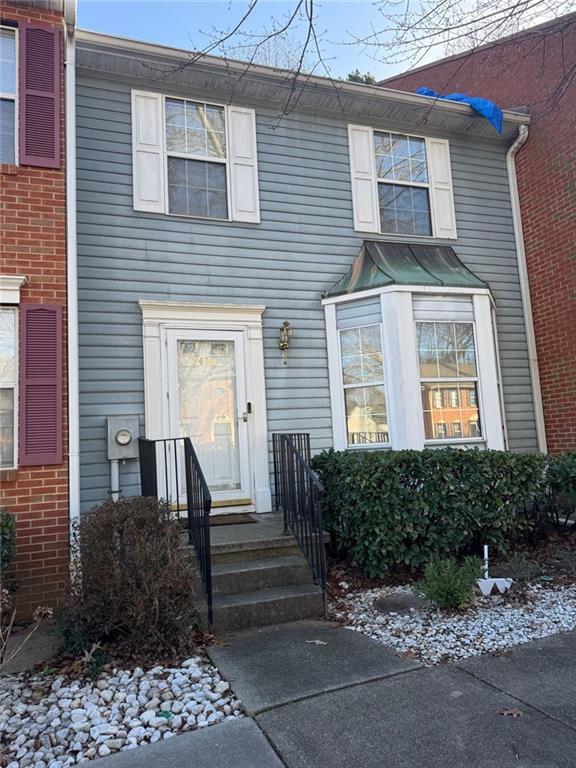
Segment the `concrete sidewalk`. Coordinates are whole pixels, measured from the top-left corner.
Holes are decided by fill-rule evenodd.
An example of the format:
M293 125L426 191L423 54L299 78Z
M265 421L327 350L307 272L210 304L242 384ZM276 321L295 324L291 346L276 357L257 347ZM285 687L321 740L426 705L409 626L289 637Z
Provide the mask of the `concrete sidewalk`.
M576 768L576 633L569 633L521 646L506 655L478 657L459 664L425 668L356 633L319 622L303 622L242 633L230 639L228 643L210 648L210 654L245 705L248 717L95 762L98 768L135 768L140 765L167 768L307 768L448 768ZM501 714L512 709L516 717Z

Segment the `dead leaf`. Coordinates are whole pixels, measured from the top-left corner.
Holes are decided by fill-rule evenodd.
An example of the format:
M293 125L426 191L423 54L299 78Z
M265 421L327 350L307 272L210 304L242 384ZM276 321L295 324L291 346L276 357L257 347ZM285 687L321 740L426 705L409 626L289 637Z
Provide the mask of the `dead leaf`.
M305 642L308 644L312 644L320 646L324 646L328 645L328 643L324 641L316 639L312 640L306 640Z
M513 718L519 718L523 717L523 713L520 709L514 707L506 708L499 713L504 716L509 716Z

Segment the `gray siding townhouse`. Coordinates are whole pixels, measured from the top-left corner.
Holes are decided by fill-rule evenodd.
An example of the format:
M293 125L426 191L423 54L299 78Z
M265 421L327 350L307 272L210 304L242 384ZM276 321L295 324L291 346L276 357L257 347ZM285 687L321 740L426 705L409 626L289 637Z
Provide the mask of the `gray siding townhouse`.
M252 505L257 512L271 510L270 444L274 431L310 432L313 449L415 448L448 445L528 451L539 449L517 241L519 234L507 157L527 116L506 112L501 135L464 105L379 88L312 77L295 88L286 72L207 57L195 61L184 51L87 32L77 33L77 132L81 489L83 509L103 500L112 492L107 449L107 417L137 416L142 437L191 436L216 503ZM120 491L125 495L139 492L138 462L135 458L120 465ZM290 324L286 350L279 347L284 321Z

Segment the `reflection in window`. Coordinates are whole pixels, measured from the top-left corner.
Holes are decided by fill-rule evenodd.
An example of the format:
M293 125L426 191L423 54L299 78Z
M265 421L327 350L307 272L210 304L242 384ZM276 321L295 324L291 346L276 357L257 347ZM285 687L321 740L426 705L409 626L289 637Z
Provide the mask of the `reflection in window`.
M481 432L477 396L478 379L473 324L454 322L418 322L416 326L423 412L426 440L456 440L482 437Z
M384 381L381 328L378 324L340 331L340 338L342 374L347 432L347 442L349 446L384 444L389 443L387 411Z
M169 213L225 220L228 216L226 168L227 155L224 107L178 99L166 99L165 125L166 131L166 148L168 156L168 207Z
M11 468L15 466L15 414L17 371L16 340L16 309L12 307L2 307L0 311L0 468Z
M387 132L374 132L374 147L379 200L381 232L432 236L428 171L426 153L426 143L422 138Z

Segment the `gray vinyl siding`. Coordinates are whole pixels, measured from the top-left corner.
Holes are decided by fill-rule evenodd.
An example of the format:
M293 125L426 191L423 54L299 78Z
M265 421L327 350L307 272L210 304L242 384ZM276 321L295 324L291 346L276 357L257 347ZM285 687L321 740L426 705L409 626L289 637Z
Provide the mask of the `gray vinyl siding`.
M442 296L432 297L426 294L422 295L416 294L413 297L413 313L415 321L438 320L436 321L449 320L453 320L463 322L472 322L474 319L474 311L472 298L469 296Z
M380 297L376 296L368 299L347 302L337 305L336 310L336 320L338 329L342 329L367 325L381 323L381 308Z
M141 317L136 301L143 299L265 304L264 329L268 430L310 431L314 452L330 447L332 437L324 317L320 301L322 293L340 278L353 261L363 239L353 228L346 120L320 115L293 113L279 121L276 110L257 109L257 122L261 225L206 221L137 212L132 210L130 82L101 79L79 70L77 104L81 490L84 509L106 498L109 490L109 467L106 457L106 416L118 414L138 414L143 425L144 404ZM461 260L490 285L497 306L499 338L510 447L516 450L536 450L536 437L505 161L506 146L501 142L449 134L458 232L454 246ZM125 495L138 492L137 461L121 467L121 489ZM286 318L294 327L286 367L278 347L278 330ZM162 81L150 82L149 90L162 89Z

